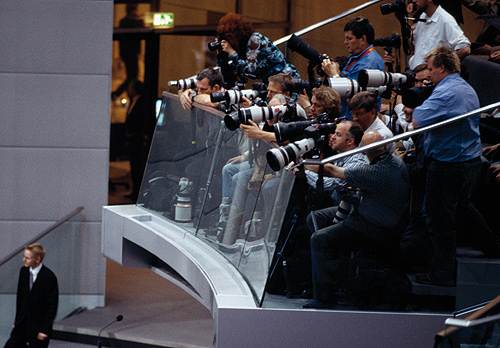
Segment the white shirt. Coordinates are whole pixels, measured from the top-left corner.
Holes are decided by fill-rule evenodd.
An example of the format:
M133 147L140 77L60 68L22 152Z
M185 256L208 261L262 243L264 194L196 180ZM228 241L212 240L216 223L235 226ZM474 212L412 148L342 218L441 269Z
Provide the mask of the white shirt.
M33 269L30 266L30 272L32 273L33 277L33 284L34 284L39 273L42 267L42 263L40 263L40 265Z
M426 22L419 21L413 33L413 40L415 48L414 55L410 58L409 63L410 69L414 69L418 65L425 63L425 56L433 49L438 46L447 46L455 51L470 46L470 41L464 34L454 17L447 12L439 5L436 10L429 19L425 12L421 14L420 19L425 19Z
M375 120L364 132L365 133L373 130L378 132L382 137L384 139L392 138L393 137L393 133L392 132L384 123L379 117L376 117ZM390 153L394 152L395 148L395 144L393 143L391 143L385 146Z

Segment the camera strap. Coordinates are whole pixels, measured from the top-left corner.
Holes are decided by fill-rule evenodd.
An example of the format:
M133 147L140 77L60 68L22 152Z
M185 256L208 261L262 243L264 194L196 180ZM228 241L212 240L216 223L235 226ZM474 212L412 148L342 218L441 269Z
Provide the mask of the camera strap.
M345 67L341 74L343 76L344 76L346 71L347 71L356 63L361 59L370 53L375 50L374 46L370 46L372 47L368 48L361 54L357 57L354 57L351 61L347 67Z

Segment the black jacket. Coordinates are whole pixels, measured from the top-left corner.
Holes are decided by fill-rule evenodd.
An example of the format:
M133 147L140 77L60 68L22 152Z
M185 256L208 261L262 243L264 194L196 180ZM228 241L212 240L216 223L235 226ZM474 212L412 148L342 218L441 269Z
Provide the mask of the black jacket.
M34 283L31 292L29 288L29 267L21 267L17 292L15 327L24 324L30 337L36 337L39 332L46 333L50 338L52 331L52 325L57 312L58 302L58 283L55 274L43 264L42 267Z

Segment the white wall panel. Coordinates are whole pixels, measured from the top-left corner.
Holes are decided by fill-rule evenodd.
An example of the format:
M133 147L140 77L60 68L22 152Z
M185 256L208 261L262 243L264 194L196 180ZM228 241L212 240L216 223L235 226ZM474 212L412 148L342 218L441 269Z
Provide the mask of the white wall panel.
M109 143L110 108L109 95L110 76L90 75L14 74L0 74L0 106L0 112L2 123L0 130L0 146L44 147L91 148L107 148Z
M2 30L0 37L0 72L68 73L73 74L103 74L108 75L111 67L111 55L101 55L111 48L112 33L113 1L87 1L47 0L43 1L3 0L0 3Z
M0 182L2 186L0 193L0 199L3 203L0 212L0 220L57 220L79 206L84 206L87 221L101 221L101 208L107 200L108 151L104 149L100 150L90 149L54 149L32 148L0 148Z

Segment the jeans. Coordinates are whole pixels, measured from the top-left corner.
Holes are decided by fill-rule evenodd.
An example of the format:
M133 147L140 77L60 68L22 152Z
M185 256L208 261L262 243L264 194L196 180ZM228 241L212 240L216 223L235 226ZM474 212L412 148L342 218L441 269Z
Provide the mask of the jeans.
M248 171L251 167L248 161L237 163L229 163L224 166L222 170L222 193L223 197L228 197L232 198L234 194L235 188L238 180L242 180L242 185L246 186L253 172L254 171ZM242 179L240 177L243 175Z
M434 247L434 256L431 267L430 274L431 279L438 281L448 281L455 280L456 274L456 253L457 241L456 222L457 216L464 216L466 220L473 228L470 232L475 234L476 246L487 253L495 253L498 246L498 238L494 236L481 215L469 199L479 174L481 165L480 157L464 162L442 162L435 160L431 160L427 172L425 205L427 216L427 222L431 239Z

